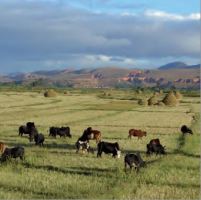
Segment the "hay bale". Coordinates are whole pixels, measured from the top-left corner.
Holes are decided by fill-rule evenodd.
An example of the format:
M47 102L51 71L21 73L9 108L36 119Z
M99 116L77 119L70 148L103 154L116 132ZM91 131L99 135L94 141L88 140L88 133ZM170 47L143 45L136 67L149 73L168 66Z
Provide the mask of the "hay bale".
M165 106L165 104L161 101L156 104L159 106Z
M177 100L173 92L172 91L170 92L166 95L162 101L165 105L172 106L176 106L177 104Z
M138 102L139 105L142 105L147 106L148 105L148 101L145 99L139 99Z
M44 97L56 97L57 96L57 92L52 89L48 90L44 92Z
M142 94L142 90L138 89L140 90L137 90L137 94Z
M183 96L182 95L179 91L176 91L174 95L175 95L176 99L181 100Z
M156 105L158 102L156 96L153 96L148 99L148 103L149 107L151 105Z
M154 92L153 96L159 96L161 94L158 92Z

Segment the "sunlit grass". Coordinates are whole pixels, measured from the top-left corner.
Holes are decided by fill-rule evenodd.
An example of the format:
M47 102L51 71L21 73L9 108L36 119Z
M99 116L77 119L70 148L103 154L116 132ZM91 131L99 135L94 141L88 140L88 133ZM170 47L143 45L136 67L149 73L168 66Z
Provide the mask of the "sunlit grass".
M177 107L139 106L135 100L118 100L123 98L124 92L119 93L115 91L111 91L118 99L108 99L98 98L96 94L82 94L77 91L68 95L60 95L55 98L44 98L43 93L23 92L1 92L0 97L0 141L4 142L11 147L19 144L24 146L26 153L24 162L18 161L0 165L0 199L61 199L67 198L80 199L84 198L95 199L198 199L200 191L199 177L199 169L200 165L199 154L200 150L199 125L199 104L191 98L183 98L184 102ZM109 155L102 154L102 158L96 158L96 150L94 154L76 154L74 145L77 139L88 126L90 126L101 131L103 141L118 142L122 151L122 157L119 159L114 159ZM40 148L29 142L26 136L22 137L18 137L18 127L28 121L34 121L39 131L43 133L46 138L44 147ZM124 173L124 154L136 151L141 152L142 158L146 161L150 162L146 168L141 169L138 175L135 171ZM152 138L159 138L162 144L166 146L167 152L167 156L146 156L146 145ZM48 131L50 126L61 126L64 125L70 125L73 137L71 138L60 138L54 139L48 136ZM128 130L131 128L138 128L147 131L147 137L143 137L140 141L136 138L128 139ZM189 135L184 138L181 137L180 128L183 123L191 127L195 133L193 136ZM126 90L125 95L130 98L136 95L127 91ZM95 141L89 141L92 148L96 149L96 145ZM196 112L196 119L193 121L192 117Z

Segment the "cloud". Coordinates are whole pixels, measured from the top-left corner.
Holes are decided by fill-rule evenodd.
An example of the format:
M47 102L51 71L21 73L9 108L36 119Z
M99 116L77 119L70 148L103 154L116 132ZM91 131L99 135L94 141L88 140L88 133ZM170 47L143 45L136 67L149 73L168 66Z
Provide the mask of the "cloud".
M145 12L145 16L152 17L160 19L169 20L180 20L184 21L189 20L200 20L200 14L198 13L194 13L187 15L175 14L169 13L162 11L152 10L148 10Z
M0 8L0 66L7 68L4 70L19 70L16 68L29 69L36 69L54 67L54 65L65 66L85 67L90 66L114 65L128 66L149 63L144 60L155 60L170 57L173 59L180 57L190 58L199 60L200 52L199 42L200 40L200 26L197 14L192 14L187 16L172 14L161 11L147 11L144 13L131 15L128 13L125 15L117 14L95 13L90 11L73 8L69 5L60 3L57 1L49 3L45 1L24 1L11 0L3 1Z

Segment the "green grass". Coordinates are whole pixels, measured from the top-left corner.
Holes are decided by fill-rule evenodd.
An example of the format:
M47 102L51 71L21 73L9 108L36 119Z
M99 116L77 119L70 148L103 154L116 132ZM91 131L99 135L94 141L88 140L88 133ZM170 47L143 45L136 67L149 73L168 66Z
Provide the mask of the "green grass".
M4 142L11 147L21 143L25 148L26 154L26 158L24 162L16 161L4 164L0 164L0 199L62 199L66 198L79 199L193 199L199 199L200 191L200 147L199 106L197 97L184 97L182 102L178 107L139 106L135 100L127 100L133 95L132 91L125 90L125 100L119 100L123 98L123 91L116 90L112 90L114 99L108 99L100 98L96 95L101 91L94 90L89 92L76 90L67 95L60 94L57 98L44 98L42 93L34 92L14 92L1 91L0 96L0 141ZM100 130L104 141L119 142L122 152L122 157L119 159L114 159L109 155L103 154L102 158L96 158L96 154L76 154L74 145L77 139L88 126ZM39 131L45 134L46 140L43 148L37 147L33 144L29 142L26 136L22 137L18 137L18 127L28 121L34 121ZM140 151L143 159L149 163L146 168L141 169L138 174L134 171L125 173L124 168L124 156L126 153ZM146 156L146 145L152 138L159 138L162 144L166 146L167 152L167 156ZM71 127L73 138L59 138L55 139L48 137L48 130L50 126L61 126L68 125ZM147 137L143 137L141 141L136 138L128 139L128 130L131 128L139 128L147 131ZM180 131L180 127L184 124L192 127L194 134L182 137ZM96 145L95 141L90 141L91 146L96 150Z

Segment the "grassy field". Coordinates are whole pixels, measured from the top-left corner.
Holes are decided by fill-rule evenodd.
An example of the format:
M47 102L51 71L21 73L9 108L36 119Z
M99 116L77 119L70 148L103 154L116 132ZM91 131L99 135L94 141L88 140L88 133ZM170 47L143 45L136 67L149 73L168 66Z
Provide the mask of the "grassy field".
M199 199L200 195L200 129L199 125L200 117L199 113L200 109L199 97L184 97L180 105L175 107L157 106L138 106L136 98L136 94L128 91L119 93L114 91L109 91L113 94L108 98L100 98L100 92L83 93L70 91L67 95L61 94L54 98L45 98L40 92L11 92L1 91L0 96L0 141L4 142L10 147L20 144L25 147L26 154L26 158L24 162L16 161L4 164L0 164L0 199L62 199L66 198L71 199L172 199ZM96 154L75 154L75 143L79 137L88 126L100 130L104 141L119 142L122 152L122 157L119 159L114 159L109 155L103 155L102 158L96 158ZM29 142L26 136L22 137L18 136L18 127L28 121L34 121L39 131L43 133L46 137L45 146L41 148ZM137 175L135 171L124 173L124 159L125 153L140 151L143 159L150 162L146 168L141 169ZM166 146L167 152L167 156L146 156L146 145L152 138L159 138L162 144ZM48 131L50 126L63 126L65 125L70 126L73 137L71 139L59 138L55 139L48 137ZM139 128L147 131L147 136L140 140L134 138L130 140L127 138L129 128ZM182 124L190 125L194 132L194 136L181 137L180 128ZM96 141L90 141L90 145L96 149Z

